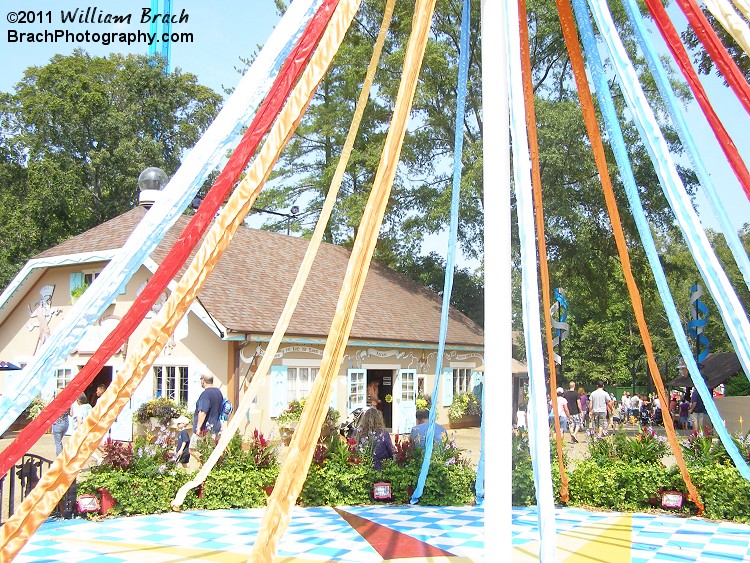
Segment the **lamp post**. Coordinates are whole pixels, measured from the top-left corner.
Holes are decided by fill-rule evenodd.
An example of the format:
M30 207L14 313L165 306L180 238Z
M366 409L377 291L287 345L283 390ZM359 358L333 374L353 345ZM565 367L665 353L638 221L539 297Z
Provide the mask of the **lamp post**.
M291 220L296 217L299 212L299 206L292 206L289 213L284 213L276 211L259 208L254 208L250 210L254 213L264 213L278 216L286 218L287 222L287 235L290 235Z

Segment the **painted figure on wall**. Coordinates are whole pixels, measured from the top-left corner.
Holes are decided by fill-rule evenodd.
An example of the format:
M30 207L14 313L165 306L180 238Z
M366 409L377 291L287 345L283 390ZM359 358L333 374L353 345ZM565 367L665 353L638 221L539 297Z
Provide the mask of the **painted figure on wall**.
M34 353L36 355L37 353L46 342L51 333L49 324L53 315L61 314L62 309L51 307L52 296L54 292L55 285L45 285L40 290L41 299L34 304L34 310L29 306L30 315L31 319L27 325L28 330L32 332L35 328L39 328L39 334Z

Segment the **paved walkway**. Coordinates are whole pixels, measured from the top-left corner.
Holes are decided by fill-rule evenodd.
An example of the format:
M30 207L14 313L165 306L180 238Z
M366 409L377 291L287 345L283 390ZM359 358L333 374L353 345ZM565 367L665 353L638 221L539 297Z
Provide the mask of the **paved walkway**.
M492 510L486 518L483 507L385 506L295 508L289 528L278 544L276 561L301 561L372 562L404 560L439 562L497 561L500 555L491 556L484 553L485 534L503 532L493 528ZM264 509L197 511L127 518L114 518L96 522L85 520L48 520L38 531L15 559L15 563L122 563L126 562L157 563L199 561L231 563L248 561ZM635 563L680 562L721 563L750 561L750 526L663 515L604 513L567 508L556 510L558 562ZM536 511L534 507L512 509L513 562L537 562L539 549Z

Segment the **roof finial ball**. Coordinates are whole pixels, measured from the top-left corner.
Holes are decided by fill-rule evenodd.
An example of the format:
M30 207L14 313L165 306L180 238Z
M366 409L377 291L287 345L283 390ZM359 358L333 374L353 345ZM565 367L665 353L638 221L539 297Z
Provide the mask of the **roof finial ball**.
M167 175L162 169L155 167L149 167L142 171L138 179L138 184L140 192L139 197L139 204L149 209L157 198L159 193L167 183L168 179Z

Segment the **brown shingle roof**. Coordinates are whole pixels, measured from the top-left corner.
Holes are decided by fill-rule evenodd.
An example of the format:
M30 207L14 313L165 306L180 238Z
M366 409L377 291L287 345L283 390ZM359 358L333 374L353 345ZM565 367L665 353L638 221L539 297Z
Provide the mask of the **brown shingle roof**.
M308 240L265 231L241 227L199 294L200 300L210 314L226 327L234 332L262 334L272 333L307 247ZM366 281L350 337L354 339L367 339L433 343L437 342L440 322L441 301L437 295L413 281L373 261ZM347 249L334 245L322 244L288 330L288 335L318 337L328 334L350 253ZM117 248L121 247L146 210L139 207L39 254L37 258ZM481 328L457 310L451 308L447 343L483 346L483 334ZM151 256L159 264L190 219L182 215Z

